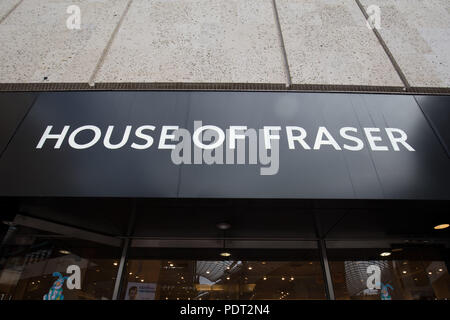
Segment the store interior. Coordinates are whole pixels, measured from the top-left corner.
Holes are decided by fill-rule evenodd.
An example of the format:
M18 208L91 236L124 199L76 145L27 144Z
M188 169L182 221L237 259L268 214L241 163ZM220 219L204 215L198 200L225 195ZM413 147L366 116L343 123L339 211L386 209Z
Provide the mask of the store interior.
M449 203L444 201L327 200L247 199L140 199L118 198L1 198L0 203L1 214L0 281L0 300L42 300L56 280L55 272L69 277L68 267L75 264L80 270L80 288L71 289L63 285L64 300L124 299L129 300L210 300L219 299L242 300L300 300L304 299L371 300L442 300L450 298L449 252L450 244L450 228L445 228L448 222Z

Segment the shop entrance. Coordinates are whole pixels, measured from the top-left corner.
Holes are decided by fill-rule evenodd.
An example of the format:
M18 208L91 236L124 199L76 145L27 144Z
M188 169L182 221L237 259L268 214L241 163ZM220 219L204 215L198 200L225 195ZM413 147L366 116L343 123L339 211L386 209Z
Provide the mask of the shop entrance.
M225 251L205 248L185 249L134 249L130 251L131 256L127 263L121 298L126 299L199 300L229 299L234 300L273 299L326 299L325 283L318 250L313 243L303 243L302 248L280 249L237 249ZM232 254L228 257L221 257L223 253Z
M370 300L389 299L401 300L450 299L449 252L449 230L433 228L447 220L448 204L437 202L363 202L244 200L107 199L59 198L44 198L8 199L2 200L2 241L0 255L0 300L42 300L46 296L64 299L206 300L215 299L249 300L352 299ZM70 288L68 278L79 267L79 288ZM63 283L59 288L54 284L62 279Z

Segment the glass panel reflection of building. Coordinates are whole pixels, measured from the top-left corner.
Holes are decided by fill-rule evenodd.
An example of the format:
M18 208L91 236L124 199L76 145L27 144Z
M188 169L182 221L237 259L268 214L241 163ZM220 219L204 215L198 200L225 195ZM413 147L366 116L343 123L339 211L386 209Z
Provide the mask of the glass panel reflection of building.
M257 299L325 299L325 292L320 263L316 261L240 261L226 260L222 261L190 260L130 260L127 269L128 277L123 294L124 299L210 300L219 299L248 300ZM139 290L149 286L155 286L155 292L153 296L131 292L134 296L130 297L130 288L134 287Z
M368 296L379 295L379 291L367 288L367 281L368 275L367 271L370 265L374 265L379 267L382 275L384 270L388 267L388 261L344 261L345 275L345 281L347 288L349 296Z
M41 300L48 294L57 278L53 274L57 272L64 276L68 276L67 271L68 266L75 265L80 268L80 289L69 290L65 282L61 290L61 297L65 300L84 300L111 299L117 272L118 258L120 254L119 248L113 248L70 238L55 237L55 235L24 227L17 227L14 234L2 248L0 260L0 300Z
M382 285L389 285L388 290L389 299L398 300L445 300L450 298L450 277L444 261L416 260L376 260L372 261L331 261L330 264L332 277L337 299L381 299L381 290L377 289L369 289L367 286L367 280L371 273L366 272L369 266L374 265L378 266L381 270L380 281Z

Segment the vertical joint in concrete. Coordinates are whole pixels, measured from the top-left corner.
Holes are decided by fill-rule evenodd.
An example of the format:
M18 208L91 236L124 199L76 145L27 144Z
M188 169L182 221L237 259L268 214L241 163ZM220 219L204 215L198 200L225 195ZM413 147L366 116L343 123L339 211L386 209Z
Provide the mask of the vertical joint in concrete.
M89 85L94 87L95 83L95 79L97 75L97 74L102 66L116 35L118 32L124 20L125 16L126 16L133 1L134 0L128 0L128 2L123 13L122 14L119 21L113 31L107 43L107 44L103 50L99 60L89 80Z
M4 22L11 13L24 1L22 0L18 1L4 16L0 17L0 24Z
M410 89L411 87L405 75L401 69L387 45L379 32L376 28L372 28L372 30L377 38L380 44L384 50L402 82L404 86L404 90L406 91ZM364 16L367 21L369 17L364 7L361 3L360 0L355 0L356 3L360 9Z
M276 0L271 0L272 4L275 22L277 29L278 35L281 51L283 63L284 70L286 77L286 87L288 88L292 85L291 77L288 60L283 37L282 31L279 19L279 16L276 3Z

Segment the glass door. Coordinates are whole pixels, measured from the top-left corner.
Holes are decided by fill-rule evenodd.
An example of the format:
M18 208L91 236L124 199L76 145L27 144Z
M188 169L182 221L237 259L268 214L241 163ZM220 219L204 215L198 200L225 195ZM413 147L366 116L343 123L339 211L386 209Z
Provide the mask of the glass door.
M290 249L266 249L262 248L225 250L221 249L196 248L176 249L135 248L131 250L130 257L127 264L124 282L122 288L122 299L153 300L213 300L217 299L248 300L256 299L261 300L268 299L273 300L326 299L324 279L318 251L314 242L308 242L308 248ZM265 247L263 242L260 247Z

